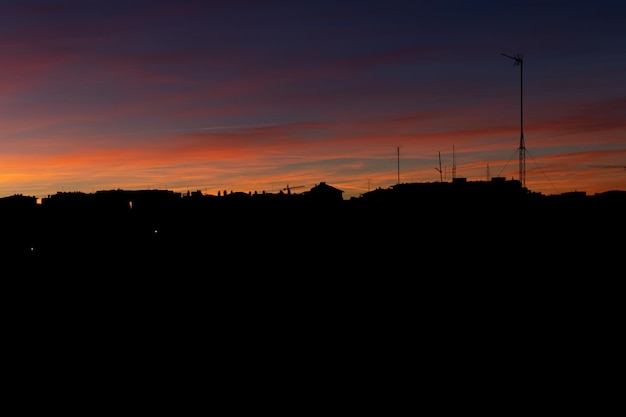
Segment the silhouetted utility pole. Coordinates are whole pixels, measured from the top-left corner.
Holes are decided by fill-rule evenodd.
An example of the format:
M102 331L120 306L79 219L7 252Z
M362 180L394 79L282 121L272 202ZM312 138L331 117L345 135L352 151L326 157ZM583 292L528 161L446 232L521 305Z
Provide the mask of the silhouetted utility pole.
M517 54L512 56L502 53L500 54L515 61L514 62L514 65L520 65L520 134L519 157L519 179L521 183L522 187L525 187L525 149L523 127L523 54Z
M442 171L441 163L441 159L440 152L439 153L439 168L435 168L440 174L440 182L443 182Z

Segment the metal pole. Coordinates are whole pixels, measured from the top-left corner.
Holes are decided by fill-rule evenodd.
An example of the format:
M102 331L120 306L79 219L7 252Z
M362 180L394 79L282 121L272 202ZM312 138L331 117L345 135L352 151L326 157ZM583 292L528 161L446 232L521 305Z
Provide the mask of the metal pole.
M512 56L502 53L500 54L515 61L514 62L514 65L520 65L520 134L519 157L519 177L522 187L525 187L525 148L523 128L523 55L519 54Z
M519 174L522 187L525 187L525 148L523 126L523 59L521 58L519 59L520 65L520 137L519 160Z

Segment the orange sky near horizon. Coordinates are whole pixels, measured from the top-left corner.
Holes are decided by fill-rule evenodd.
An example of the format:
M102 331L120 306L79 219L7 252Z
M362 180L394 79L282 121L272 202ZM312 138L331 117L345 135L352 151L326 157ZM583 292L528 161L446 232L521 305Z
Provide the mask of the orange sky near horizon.
M129 145L86 146L77 148L75 152L32 151L27 156L0 154L1 177L0 186L15 193L43 197L61 191L93 192L110 189L168 189L180 192L201 190L205 195L225 191L277 192L288 185L304 186L298 191L304 191L323 181L344 191L344 199L359 195L374 188L386 188L398 182L398 169L400 182L434 182L440 179L438 158L440 154L444 181L451 181L453 158L456 163L456 176L473 180L487 180L487 175L519 180L518 145L515 129L427 133L414 137L402 133L389 137L366 134L347 136L341 132L343 125L338 127L325 125L318 129L337 131L330 141L301 140L301 132L309 132L312 127L282 126L244 129L236 133L200 133L168 136ZM546 139L538 146L533 146L533 135L525 135L526 153L526 187L532 191L551 194L573 191L585 191L590 194L626 188L626 168L593 167L599 165L613 166L626 158L626 149L620 149L619 132L601 132L606 143L614 141L616 149L571 151L552 138L560 133L546 130L535 134ZM592 148L593 144L582 138L578 146ZM262 139L268 136L274 138L270 144L264 143ZM509 144L497 138L511 136ZM430 136L438 137L436 143L428 142Z

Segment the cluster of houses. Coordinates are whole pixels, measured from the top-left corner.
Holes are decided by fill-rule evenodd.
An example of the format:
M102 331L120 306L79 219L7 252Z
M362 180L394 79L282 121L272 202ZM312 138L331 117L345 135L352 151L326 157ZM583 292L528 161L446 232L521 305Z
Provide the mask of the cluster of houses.
M487 181L468 181L464 178L456 178L449 182L407 183L400 183L387 188L380 188L364 193L360 197L343 200L343 191L324 182L317 184L309 190L297 193L293 192L289 189L277 193L225 191L217 194L204 194L200 191L188 191L184 193L158 189L134 190L124 190L120 189L97 191L93 193L75 192L61 192L39 199L35 197L18 194L0 198L0 210L28 211L40 207L52 210L130 210L137 209L199 206L204 207L231 207L253 205L260 207L294 206L337 206L341 205L364 206L371 203L377 206L399 203L442 206L458 205L457 209L463 210L462 206L499 203L503 202L515 204L520 202L551 206L566 204L591 204L597 202L607 205L624 204L626 191L617 190L591 196L581 191L546 196L524 188L518 180L495 177Z

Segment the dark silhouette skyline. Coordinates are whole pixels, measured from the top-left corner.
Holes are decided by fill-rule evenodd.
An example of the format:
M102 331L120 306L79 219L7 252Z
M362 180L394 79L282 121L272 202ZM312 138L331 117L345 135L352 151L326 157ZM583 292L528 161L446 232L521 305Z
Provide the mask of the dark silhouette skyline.
M547 196L530 191L515 180L468 181L460 177L452 182L402 183L386 189L375 189L357 198L343 199L341 190L323 182L309 190L300 192L252 193L225 191L217 195L206 195L199 192L176 193L168 190L104 190L93 193L61 192L37 202L37 198L19 195L0 199L0 213L3 219L2 252L6 262L33 268L59 268L76 273L89 270L118 274L156 274L194 269L231 268L244 274L267 269L280 275L328 270L343 274L374 272L406 275L413 268L437 268L443 272L465 268L490 275L496 272L495 264L509 264L499 273L514 276L524 268L519 262L527 258L535 268L548 268L554 272L570 270L575 263L596 269L621 262L623 247L619 240L625 230L626 191L614 191L590 196L583 192Z

